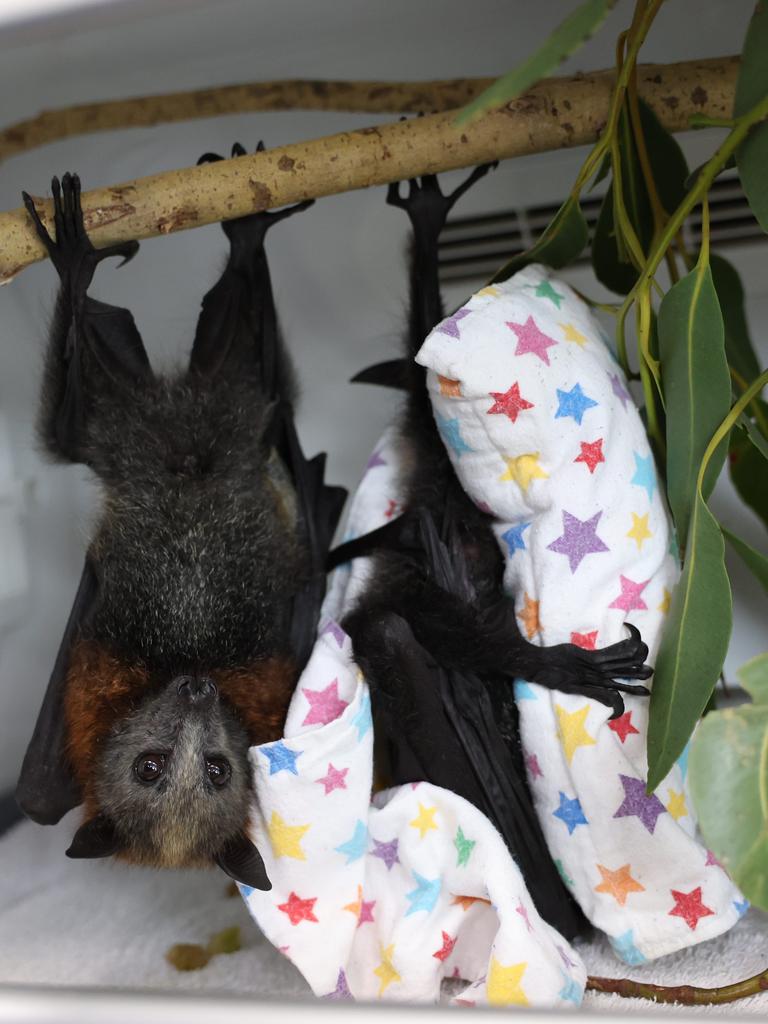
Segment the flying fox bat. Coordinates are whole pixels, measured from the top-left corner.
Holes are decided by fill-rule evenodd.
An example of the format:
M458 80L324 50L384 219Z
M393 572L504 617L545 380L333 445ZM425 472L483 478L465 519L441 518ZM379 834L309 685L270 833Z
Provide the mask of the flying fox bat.
M395 184L389 187L388 202L407 211L413 231L410 265L410 298L404 357L365 370L354 379L406 389L406 399L398 433L403 450L400 500L404 515L379 530L338 547L328 562L333 566L358 555L373 554L372 572L364 592L342 624L352 638L354 655L370 686L375 727L385 735L391 785L424 780L458 793L483 811L500 831L519 866L540 914L567 937L577 934L587 924L562 881L547 848L527 787L512 683L517 677L560 691L583 694L612 707L614 718L623 712L622 692L648 694L646 687L625 680L649 678L652 670L644 662L649 651L632 625L629 638L601 650L587 651L570 644L542 648L527 641L519 632L513 600L502 589L503 560L487 514L476 507L461 488L435 424L422 367L413 360L428 333L444 316L438 277L437 240L448 213L458 198L490 168L477 168L451 196L442 195L434 175L411 181L406 197Z
M139 244L131 242L96 251L84 230L78 177L68 174L53 183L55 240L48 234L31 198L24 193L25 206L61 280L46 358L38 430L45 449L57 460L88 465L102 486L101 512L87 553L83 575L18 784L17 799L29 818L50 825L82 801L86 816L66 853L75 858L118 856L137 863L174 867L218 863L232 878L255 887L270 888L261 856L246 834L252 793L248 746L279 738L294 685L311 649L324 588L326 554L344 499L344 491L324 485L324 454L306 461L293 423L294 373L279 332L264 244L269 227L311 205L309 201L276 213L261 212L222 224L231 248L222 276L204 298L187 369L170 378L154 374L131 312L97 301L87 293L98 262L110 256L134 257Z

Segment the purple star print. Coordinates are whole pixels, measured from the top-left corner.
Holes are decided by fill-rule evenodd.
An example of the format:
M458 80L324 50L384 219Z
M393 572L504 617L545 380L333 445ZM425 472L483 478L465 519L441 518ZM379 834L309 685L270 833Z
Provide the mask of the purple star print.
M658 817L667 810L655 794L648 796L646 792L646 783L642 780L633 778L620 774L619 777L623 785L625 796L624 800L619 808L613 816L615 818L637 816L649 832L653 835Z
M444 319L437 329L438 331L456 339L460 339L460 334L458 326L458 322L469 314L470 310L462 308L451 316Z
M596 529L603 511L597 513L586 521L582 521L565 510L562 511L564 533L549 545L546 549L567 555L569 562L570 572L574 573L585 556L590 553L599 553L609 551L608 546L596 535Z
M335 990L327 994L324 998L330 1000L352 1000L353 998L348 986L345 971L340 968Z
M371 852L372 856L377 857L384 861L388 871L392 868L395 863L399 863L398 850L398 846L399 840L396 838L389 842L383 842L373 839L374 848Z
M328 621L322 630L322 635L329 634L333 636L340 648L343 647L347 635L334 620L328 620Z
M621 400L623 406L626 410L626 403L631 397L623 385L618 374L609 374L609 378L611 381L613 394Z

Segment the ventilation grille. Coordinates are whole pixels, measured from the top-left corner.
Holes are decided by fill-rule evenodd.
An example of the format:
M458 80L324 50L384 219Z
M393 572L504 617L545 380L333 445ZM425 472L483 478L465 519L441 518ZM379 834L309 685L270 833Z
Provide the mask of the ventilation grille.
M561 204L557 203L509 210L494 214L451 219L446 223L439 242L440 279L444 284L485 281L493 275L507 260L529 248L554 217ZM710 193L710 233L712 246L718 248L750 242L766 242L766 237L750 210L737 176L733 175L715 180ZM685 223L683 233L686 246L695 251L701 239L701 207ZM603 200L600 196L583 197L580 205L592 236ZM585 248L585 254L579 263L589 262L589 250Z

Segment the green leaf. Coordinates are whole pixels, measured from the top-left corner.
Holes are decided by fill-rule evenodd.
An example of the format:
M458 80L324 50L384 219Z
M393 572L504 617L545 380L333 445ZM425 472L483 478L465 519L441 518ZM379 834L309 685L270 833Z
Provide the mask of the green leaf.
M710 714L701 725L693 742L690 758L690 784L701 830L707 843L721 860L747 898L768 911L768 654L763 654L743 666L739 673L744 686L753 696L755 703Z
M766 459L745 430L737 428L732 431L729 456L729 471L731 479L740 497L749 506L768 528L768 469Z
M730 262L718 254L712 253L709 260L710 268L725 324L725 345L728 362L735 369L745 382L749 383L759 375L760 369L755 352L750 339L745 313L743 287L738 273Z
M764 3L758 3L747 31L734 101L734 113L737 117L745 114L768 95L768 6ZM752 210L764 231L768 232L768 175L764 172L768 162L768 123L760 123L752 129L737 151L737 164L742 185Z
M582 252L588 240L588 228L577 199L569 196L535 244L527 251L514 257L500 269L492 279L492 283L504 281L528 264L534 262L540 262L556 269L562 267L576 259Z
M746 414L738 420L740 424L745 429L753 445L755 446L765 459L768 459L768 438L764 432L758 427L756 420L752 420ZM755 400L762 411L762 415L763 422L768 422L768 403L757 397Z
M604 20L616 0L586 0L550 34L543 45L512 71L497 80L478 97L461 111L457 118L456 125L462 125L492 109L496 109L516 98L540 80L550 74L563 61L587 41Z
M658 321L660 355L666 407L667 475L668 496L681 548L685 549L689 520L696 495L697 477L704 453L710 440L729 410L731 392L730 379L724 348L724 327L717 296L709 267L700 263L665 294L660 307ZM727 447L723 443L709 464L703 490L704 498L710 493L725 458Z
M651 170L660 202L667 213L674 211L685 196L685 183L688 173L686 160L676 140L662 126L651 108L640 100L640 120ZM605 195L595 229L592 247L592 260L596 276L606 287L620 294L628 294L638 277L638 271L629 259L614 222L614 187L612 183ZM627 215L644 253L649 253L654 231L652 208L631 129L630 120L625 110L620 118L618 129L622 191Z
M768 652L756 656L739 668L737 672L743 688L749 693L755 704L768 704Z
M720 524L723 534L761 584L768 595L768 558Z
M649 712L648 755L649 761L648 790L656 788L682 753L718 679L727 652L732 623L732 601L729 581L724 562L724 541L719 527L697 490L690 523L688 552L683 572L673 594L656 661Z

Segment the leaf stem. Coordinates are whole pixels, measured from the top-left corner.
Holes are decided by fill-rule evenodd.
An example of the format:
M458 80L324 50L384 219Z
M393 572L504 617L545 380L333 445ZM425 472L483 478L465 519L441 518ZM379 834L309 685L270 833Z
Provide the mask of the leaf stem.
M708 445L703 456L697 480L697 489L701 491L703 479L708 463L720 443L730 430L746 407L760 392L768 383L768 368L761 373L761 374L747 389L733 406L713 436Z

